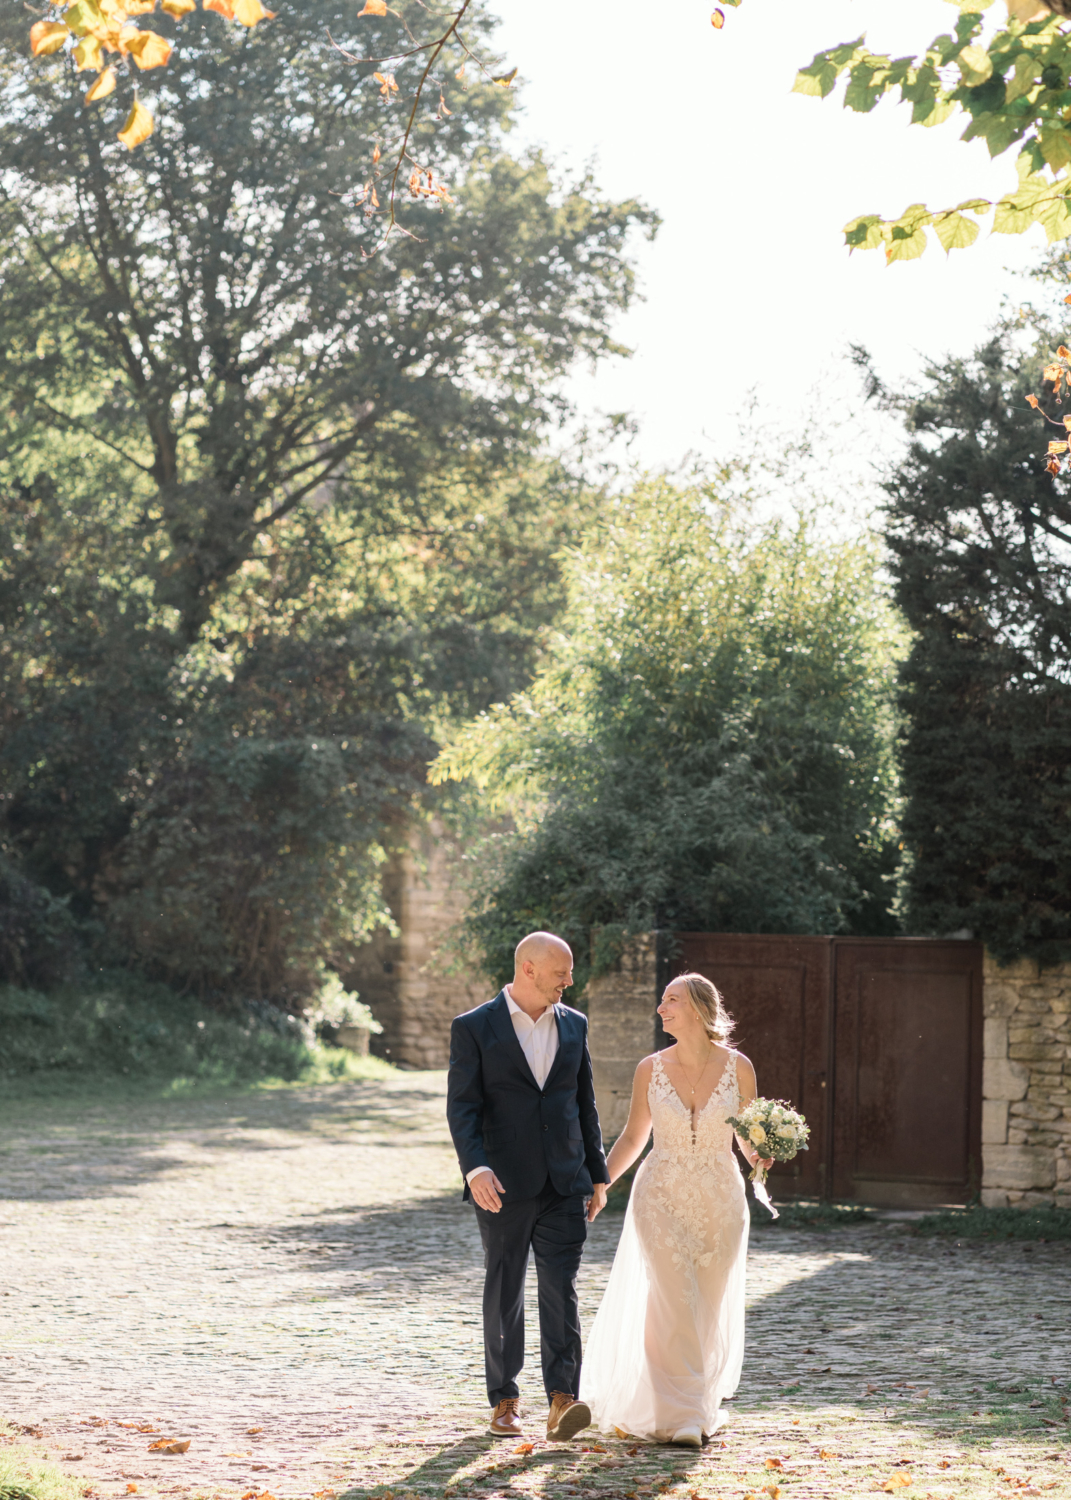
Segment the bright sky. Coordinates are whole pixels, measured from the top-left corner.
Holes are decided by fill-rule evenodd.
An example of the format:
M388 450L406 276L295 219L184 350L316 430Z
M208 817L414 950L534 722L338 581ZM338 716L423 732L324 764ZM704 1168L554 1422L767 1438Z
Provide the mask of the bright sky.
M797 426L816 385L845 390L842 356L849 341L868 345L887 379L917 371L921 356L971 350L999 311L1002 294L1020 295L1016 271L1033 264L1045 240L1040 227L1021 237L983 235L975 246L946 258L936 242L919 261L886 268L881 252L847 254L840 229L859 213L897 214L914 201L944 208L973 195L995 197L1015 185L1014 150L993 163L981 141L963 145L953 124L931 130L908 125L908 109L886 102L869 116L845 111L835 95L824 102L790 93L795 74L819 48L866 35L875 52L915 53L956 21L956 9L944 0L744 0L719 32L710 26L712 0L570 0L566 6L499 0L502 51L520 70L523 141L542 144L561 167L595 163L599 185L614 197L638 196L659 210L665 223L654 243L637 248L645 301L621 321L618 334L636 353L571 381L571 391L584 413L630 411L641 423L633 454L643 465L677 464L688 450L709 453L732 446L736 415L753 387L767 415Z

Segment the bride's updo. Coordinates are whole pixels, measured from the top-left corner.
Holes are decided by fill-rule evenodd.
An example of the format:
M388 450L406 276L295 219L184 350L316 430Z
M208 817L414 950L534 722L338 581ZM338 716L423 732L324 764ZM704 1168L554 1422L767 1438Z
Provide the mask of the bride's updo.
M711 981L700 973L690 972L676 977L674 982L683 984L686 988L690 999L711 1041L727 1047L731 1042L734 1026L733 1019L726 1010L721 993Z

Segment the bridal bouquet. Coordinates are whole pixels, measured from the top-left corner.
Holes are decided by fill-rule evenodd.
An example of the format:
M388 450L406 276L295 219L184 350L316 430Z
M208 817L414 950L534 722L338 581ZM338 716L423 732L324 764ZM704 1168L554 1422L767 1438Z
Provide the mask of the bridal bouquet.
M805 1118L784 1101L759 1098L752 1100L737 1117L730 1117L727 1122L741 1139L748 1141L754 1146L760 1158L770 1158L782 1162L792 1160L800 1150L806 1150L810 1130ZM778 1217L765 1188L766 1170L757 1164L750 1174L755 1187L755 1194L770 1210L774 1217Z

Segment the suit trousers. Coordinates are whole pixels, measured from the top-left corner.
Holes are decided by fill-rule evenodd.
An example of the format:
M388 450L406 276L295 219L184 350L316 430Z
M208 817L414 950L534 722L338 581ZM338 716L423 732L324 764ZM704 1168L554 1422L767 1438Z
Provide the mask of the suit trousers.
M548 1401L555 1390L575 1397L579 1392L582 1346L576 1287L576 1279L587 1233L586 1200L583 1194L561 1195L548 1181L538 1197L510 1203L506 1198L497 1214L474 1205L484 1249L486 1271L483 1302L486 1380L490 1405L519 1394L517 1379L525 1361L524 1292L529 1250L534 1254L537 1278L542 1370Z

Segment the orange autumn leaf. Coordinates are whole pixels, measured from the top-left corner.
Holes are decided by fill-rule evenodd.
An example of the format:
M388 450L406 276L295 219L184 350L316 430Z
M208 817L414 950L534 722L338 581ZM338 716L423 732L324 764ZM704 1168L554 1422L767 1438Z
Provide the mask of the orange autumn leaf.
M126 1492L129 1494L135 1494L138 1490L137 1483L129 1482L126 1487Z
M384 74L376 71L373 75L374 80L380 84L380 94L385 97L389 97L390 93L398 91L398 87L393 74Z
M231 0L202 0L203 9L215 12L223 16L228 19L234 19L234 9Z
M115 90L117 82L114 67L108 67L99 73L96 79L84 97L84 102L88 104L95 102L108 96Z
M196 0L161 0L161 9L176 19L180 19L185 15L196 9Z
M1064 453L1068 451L1068 441L1058 441L1054 440L1049 442L1047 451L1049 455L1060 454Z
M725 22L725 14L720 8L716 8L712 14L711 19L712 26L716 29L723 29Z
M1067 295L1064 299L1065 304L1071 304L1071 295Z
M1055 476L1060 473L1060 465L1058 460L1053 457L1046 466L1046 470L1050 475Z
M162 1438L149 1445L149 1451L157 1451L168 1454L178 1454L186 1452L190 1446L191 1439L176 1439Z
M260 0L234 0L233 6L234 18L243 25L251 28L258 24L261 20L274 18L275 12L267 10Z
M154 121L151 113L139 100L135 100L122 129L118 134L118 139L132 151L152 134Z
M778 1458L769 1458L765 1460L765 1467L768 1469L779 1470L783 1470L784 1466L783 1461Z
M1025 399L1030 406L1034 409L1038 409L1039 403L1038 398L1034 395L1027 395Z
M1059 358L1064 359L1071 360L1071 350L1062 344L1058 347L1057 354Z
M904 1474L897 1474L892 1476L881 1485L881 1489L886 1492L894 1492L896 1489L909 1487L913 1483L912 1476Z
M771 1497L771 1500L781 1500L782 1490L780 1486L775 1484L765 1486L765 1493Z
M820 1459L827 1460L836 1458L837 1456L835 1452L831 1450L821 1449L819 1455Z
M256 1435L264 1430L262 1426L255 1426L246 1430L248 1435Z
M172 44L166 39L153 31L141 31L125 42L125 50L133 56L139 69L146 70L167 65L172 51Z
M384 0L366 0L363 9L358 13L359 17L368 15L375 16L383 16L387 14L388 8Z
M513 1451L520 1454L527 1454L534 1451L534 1444L530 1442L519 1444Z
M34 56L49 55L59 50L70 33L68 26L58 22L40 21L32 26L30 32L31 51Z
M1043 381L1048 382L1054 382L1058 383L1062 373L1061 367L1055 364L1051 364L1046 366L1043 372Z

